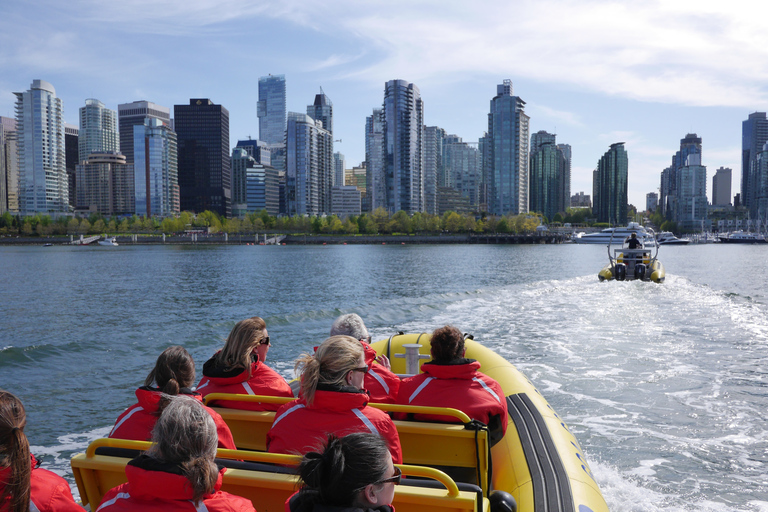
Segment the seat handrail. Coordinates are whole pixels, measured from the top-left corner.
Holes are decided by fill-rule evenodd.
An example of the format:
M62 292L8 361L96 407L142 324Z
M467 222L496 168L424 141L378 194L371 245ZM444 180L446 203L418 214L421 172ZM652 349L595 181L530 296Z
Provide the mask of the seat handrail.
M439 407L419 406L396 404L390 404L369 402L368 405L386 412L397 412L419 414L425 414L455 417L464 424L470 423L472 420L467 414L459 410L452 408Z
M231 401L248 402L263 403L284 404L292 401L296 399L295 397L270 396L264 395L235 394L229 393L211 393L203 397L203 403L208 406L211 401L217 401L224 400Z

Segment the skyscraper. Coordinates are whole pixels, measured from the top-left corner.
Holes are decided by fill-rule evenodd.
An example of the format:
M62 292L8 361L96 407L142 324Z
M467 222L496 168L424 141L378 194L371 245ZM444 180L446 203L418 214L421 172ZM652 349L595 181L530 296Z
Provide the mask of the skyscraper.
M323 92L321 87L321 93L316 95L313 104L307 106L307 114L315 120L322 122L322 127L330 133L333 134L333 106L329 97Z
M79 113L80 123L78 135L79 155L78 159L79 163L84 163L92 152L107 153L120 152L117 124L117 113L113 110L107 109L103 103L96 99L86 99L84 107L80 108Z
M286 83L284 75L270 75L259 78L258 87L258 95L257 114L259 121L259 139L270 144L284 144L286 125Z
M346 162L345 157L342 153L338 152L334 152L334 170L333 175L332 186L345 186L345 178Z
M384 158L384 117L382 109L373 109L372 115L366 118L365 138L366 150L366 197L362 210L371 212L379 208L387 208L387 200Z
M712 206L724 206L731 205L732 175L732 169L721 167L715 171L712 181Z
M332 135L322 127L322 123L304 114L289 112L286 134L286 206L288 215L313 215L329 214L331 210L331 185L333 165Z
M507 79L497 86L497 93L490 103L490 112L488 116L488 127L487 140L488 162L486 179L488 184L488 209L490 214L499 215L524 213L528 211L529 163L529 118L524 111L525 102L519 97L513 95L512 81Z
M748 115L748 119L742 122L742 158L741 181L741 200L743 205L749 207L754 196L754 174L751 172L753 164L756 160L757 154L761 152L764 144L768 141L768 120L766 117L766 112L755 112Z
M18 213L18 164L16 138L16 119L10 118L0 116L0 208L0 213L7 211L14 213Z
M167 217L180 213L180 190L178 176L178 151L177 134L159 118L145 117L143 124L133 125L134 139L132 143L135 158L133 166L135 185L132 199L135 205L135 213L139 215Z
M594 205L593 210L598 222L606 222L612 225L627 225L627 200L628 156L622 141L611 145L609 150L600 159L594 175L593 189L594 193Z
M410 214L425 211L424 140L423 130L424 106L417 86L404 80L391 80L386 83L385 88L383 108L384 126L384 163L387 198L387 209L392 213L402 210Z
M543 214L551 221L555 214L566 211L570 204L570 182L571 148L568 144L556 144L556 135L541 130L531 136L531 140L529 209Z
M80 163L79 156L79 127L68 123L64 123L65 137L65 165L68 178L69 198L69 206L73 209L77 207L77 199L76 192L77 188L76 173L76 166Z
M178 176L180 192L180 209L199 213L208 209L226 217L231 217L231 182L229 140L229 111L222 106L214 104L209 98L190 99L189 105L174 105L174 125L177 133L178 149Z
M560 188L559 193L559 201L558 212L564 212L570 207L571 185L572 147L568 144L557 144L557 147L563 156L563 165L560 171L560 177L559 184Z
M18 164L19 178L19 210L22 215L33 215L37 213L59 213L68 211L68 181L66 172L63 115L63 105L61 99L57 98L54 87L48 82L34 79L29 90L22 93L13 93L17 96L16 107Z
M114 152L94 152L90 152L86 160L76 166L77 180L77 208L84 210L95 209L95 211L103 215L116 215L133 213L134 205L132 194L134 187L133 165L125 163L124 155Z
M438 187L438 194L447 187L460 192L462 196L468 200L469 210L478 211L480 199L481 167L481 156L477 148L463 142L461 138L455 135L446 137L443 142L442 159L445 186Z
M708 209L706 193L706 167L701 164L701 153L692 152L686 158L685 165L677 170L676 177L676 195L674 220L685 230L694 230L700 228L702 221L707 218Z
M133 145L134 137L133 126L138 125L144 125L146 118L153 118L158 119L165 125L170 127L171 123L170 114L170 109L144 100L132 102L118 105L118 113L120 140L120 151L125 155L127 164L134 163L134 156Z
M438 187L446 187L446 179L443 161L443 143L446 136L445 130L437 126L426 126L424 132L424 148L425 146L424 157L425 193L425 211L430 214L437 215L437 193Z

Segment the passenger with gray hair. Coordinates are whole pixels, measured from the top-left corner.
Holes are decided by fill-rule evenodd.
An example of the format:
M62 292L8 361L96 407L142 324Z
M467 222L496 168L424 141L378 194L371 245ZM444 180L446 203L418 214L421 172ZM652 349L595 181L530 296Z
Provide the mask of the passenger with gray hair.
M195 399L181 395L168 398L169 402L154 427L152 437L153 444L147 452L130 461L125 470L128 481L106 493L97 511L111 512L183 510L193 511L206 509L210 512L255 512L255 508L248 499L220 491L224 469L219 470L215 462L218 437L214 420Z
M342 335L349 336L359 340L364 349L366 366L368 366L368 372L365 376L364 383L364 388L368 391L371 402L380 403L395 403L399 392L400 378L392 372L390 362L386 355L377 355L376 351L370 345L371 337L361 317L354 313L348 313L340 316L334 321L329 336Z

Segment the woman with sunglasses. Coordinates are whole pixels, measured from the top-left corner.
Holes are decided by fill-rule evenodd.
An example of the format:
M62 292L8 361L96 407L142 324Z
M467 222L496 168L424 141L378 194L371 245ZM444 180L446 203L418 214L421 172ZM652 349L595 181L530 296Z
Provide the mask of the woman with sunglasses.
M225 393L293 397L293 392L285 379L264 363L271 345L264 320L259 317L253 317L238 322L231 331L223 348L204 364L203 376L196 390L204 396L213 393ZM214 401L215 406L228 408L261 411L275 411L280 404L264 404L252 402Z
M393 466L391 458L387 456L388 450L386 443L378 436L370 433L352 433L340 439L332 434L328 436L327 443L321 452L310 452L305 455L299 467L299 474L302 484L301 489L286 501L286 510L290 512L319 512L370 511L395 512L391 505L394 495L394 486L400 483L401 473L399 469Z
M34 510L41 512L58 512L83 511L82 507L76 504L70 490L69 484L61 477L48 470L39 468L39 464L30 452L29 442L24 432L26 424L26 416L23 404L16 396L9 392L0 389L0 512L26 512Z
M202 402L202 395L191 390L195 380L195 361L183 346L171 346L162 352L146 379L144 385L136 390L137 403L127 409L118 417L114 426L108 437L122 439L146 441L150 440L153 428L172 396L185 395ZM214 410L204 406L205 410L210 414L216 424L220 448L237 449L231 432L223 418Z
M398 433L390 417L382 411L368 406L369 395L363 388L363 381L368 368L365 361L363 348L357 339L347 336L331 336L319 346L314 354L304 354L297 360L295 368L301 375L300 398L283 405L278 409L271 429L267 435L267 451L275 453L292 453L303 454L309 452L331 433L342 436L355 432L367 432L379 435L386 441L395 464L403 461Z

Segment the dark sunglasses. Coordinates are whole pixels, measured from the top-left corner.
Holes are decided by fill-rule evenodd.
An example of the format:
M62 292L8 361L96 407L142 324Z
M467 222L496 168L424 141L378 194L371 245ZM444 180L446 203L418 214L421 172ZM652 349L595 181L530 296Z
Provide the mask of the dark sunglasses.
M369 370L368 366L361 366L363 367L354 368L348 371L353 372L360 372L366 374L367 374Z
M360 341L367 342L365 343L370 344L372 339L370 335L364 338L360 339Z
M259 341L258 344L261 345L266 345L271 346L270 341L270 337L268 336Z
M399 467L394 467L394 472L393 476L373 483L373 485L376 485L388 483L392 483L396 485L400 485L402 476L402 472Z

